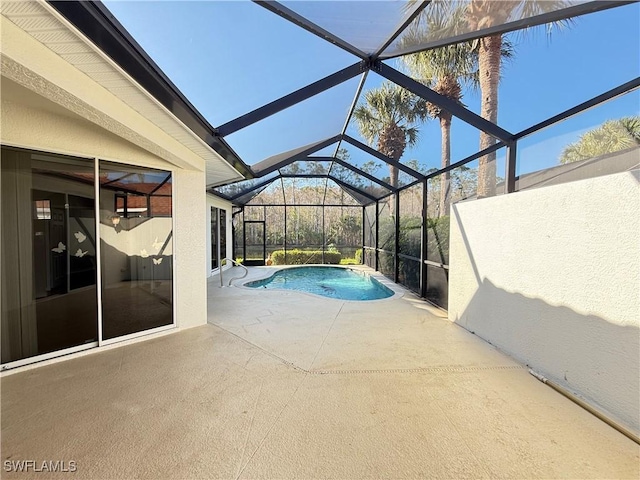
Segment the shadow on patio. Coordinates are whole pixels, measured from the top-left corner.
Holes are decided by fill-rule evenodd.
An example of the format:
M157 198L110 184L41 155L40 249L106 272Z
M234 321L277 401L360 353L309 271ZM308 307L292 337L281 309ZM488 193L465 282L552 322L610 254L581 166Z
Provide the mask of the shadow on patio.
M556 392L532 378L524 367L467 331L447 321L438 310L429 311L409 293L398 299L367 302L329 300L292 292L254 291L238 287L220 288L217 277L209 280L209 325L3 377L2 382L2 446L3 460L75 460L81 478L638 478L638 446ZM5 473L6 478L26 478L30 475Z

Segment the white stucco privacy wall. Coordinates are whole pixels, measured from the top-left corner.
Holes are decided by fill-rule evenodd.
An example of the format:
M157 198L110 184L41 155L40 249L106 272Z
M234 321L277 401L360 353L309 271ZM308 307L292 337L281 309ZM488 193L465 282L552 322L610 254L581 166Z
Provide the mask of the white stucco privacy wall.
M575 393L633 430L640 431L640 180L639 171L633 171L453 205L452 211L450 251L449 318L512 355L538 372Z

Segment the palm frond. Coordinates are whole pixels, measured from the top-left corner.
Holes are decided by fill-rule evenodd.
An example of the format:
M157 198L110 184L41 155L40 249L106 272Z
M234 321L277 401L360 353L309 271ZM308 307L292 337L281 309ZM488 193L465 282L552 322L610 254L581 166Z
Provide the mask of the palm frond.
M419 136L419 131L417 127L412 127L406 128L406 126L404 130L406 135L407 141L407 145L411 146L415 146L418 140Z
M586 132L576 141L566 146L561 153L559 160L562 164L588 159L640 146L640 116L624 117L619 119L607 121L597 127Z
M578 2L570 0L521 0L516 8L512 13L510 20L516 20L533 17L547 13L569 8ZM543 31L549 42L554 32L560 32L576 25L577 18L569 18L558 21L549 23L535 27L532 27L519 30L510 35L515 38L517 42L525 41L531 36Z
M365 92L363 101L354 110L353 117L360 133L370 146L375 146L380 150L383 146L399 158L403 154L405 142L411 145L416 144L418 137L418 130L415 124L428 118L428 114L425 101L409 91L390 82L385 82L380 87Z
M636 143L640 144L640 116L636 116L632 117L624 117L619 120L621 127L628 132L631 137L636 141Z

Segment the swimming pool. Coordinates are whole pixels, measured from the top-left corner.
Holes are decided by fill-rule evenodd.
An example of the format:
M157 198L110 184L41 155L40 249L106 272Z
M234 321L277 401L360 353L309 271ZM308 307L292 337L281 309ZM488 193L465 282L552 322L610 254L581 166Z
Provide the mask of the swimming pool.
M252 288L279 289L285 289L301 291L336 299L349 300L372 300L388 298L394 295L393 291L365 273L346 268L334 267L321 267L312 266L308 267L297 267L282 269L265 279L249 282L243 285Z

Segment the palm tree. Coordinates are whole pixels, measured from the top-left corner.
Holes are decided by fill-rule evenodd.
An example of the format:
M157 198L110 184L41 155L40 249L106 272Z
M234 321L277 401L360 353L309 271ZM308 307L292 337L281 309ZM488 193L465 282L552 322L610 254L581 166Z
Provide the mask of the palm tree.
M565 8L571 5L572 1L536 0L471 0L467 6L465 14L468 27L473 31L488 28L506 23L513 20L532 17L540 14ZM497 125L498 111L498 86L501 69L501 53L503 49L503 38L500 33L479 39L478 46L479 79L481 94L481 116ZM494 196L496 189L496 167L495 162L496 156L495 152L480 158L478 176L478 197ZM496 143L496 139L485 132L480 133L480 150L490 147Z
M478 69L477 55L473 48L473 44L469 42L464 42L401 57L400 59L409 71L413 78L428 86L438 93L455 102L461 104L463 84L475 86L478 81L477 77ZM426 106L429 116L439 119L441 130L441 165L444 169L450 164L451 156L451 138L450 140L452 113L434 104L428 102ZM442 19L436 16L426 18L426 25L418 25L415 31L410 31L401 41L410 44L417 43L415 38L421 35L420 31L432 32L443 28ZM438 211L441 217L449 214L451 196L450 187L450 171L439 176L441 181L439 207Z
M416 123L427 118L426 103L414 94L389 82L384 82L380 88L370 90L365 93L365 101L356 108L353 114L361 134L370 146L375 146L378 151L398 162L407 147L415 145L418 138L418 130ZM395 188L398 184L398 168L390 164L390 184Z
M560 156L559 163L564 164L584 160L631 148L640 146L640 116L631 116L605 122L597 128L588 131L581 136L579 140L565 147Z

